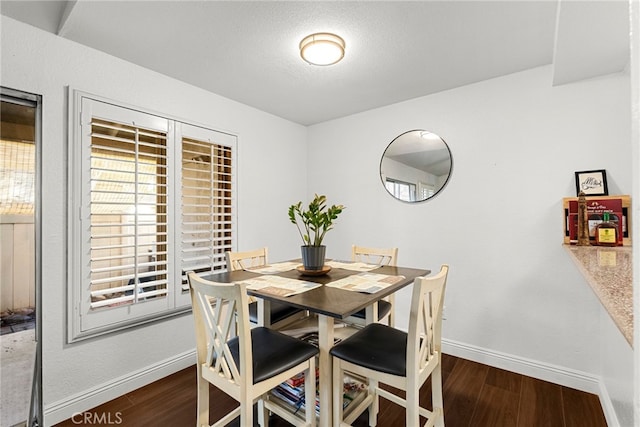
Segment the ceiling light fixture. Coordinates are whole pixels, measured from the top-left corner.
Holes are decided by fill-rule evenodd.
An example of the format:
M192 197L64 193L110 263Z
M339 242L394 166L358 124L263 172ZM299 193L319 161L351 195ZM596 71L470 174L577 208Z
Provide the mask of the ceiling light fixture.
M331 33L315 33L304 38L299 45L301 57L309 64L323 66L332 65L338 62L344 57L345 51L345 41L340 37Z

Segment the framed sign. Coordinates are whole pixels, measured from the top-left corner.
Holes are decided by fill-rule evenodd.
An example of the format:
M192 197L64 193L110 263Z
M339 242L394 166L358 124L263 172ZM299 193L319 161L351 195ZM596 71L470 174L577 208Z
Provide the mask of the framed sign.
M579 171L575 172L576 190L576 196L582 191L588 196L604 196L608 195L608 190L605 170L592 170L588 171Z

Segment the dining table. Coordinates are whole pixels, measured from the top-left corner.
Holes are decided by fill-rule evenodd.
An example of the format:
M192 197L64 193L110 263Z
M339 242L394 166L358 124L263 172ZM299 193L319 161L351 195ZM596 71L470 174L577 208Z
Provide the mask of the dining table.
M258 299L258 324L269 325L269 306L272 301L283 302L317 315L318 327L318 346L319 350L318 363L319 377L318 392L320 405L318 423L320 427L332 426L332 364L329 352L334 344L334 320L343 320L361 310L365 309L367 324L378 318L377 307L378 301L413 283L416 278L430 274L431 270L394 266L377 266L341 261L328 260L326 268L321 272L307 272L302 269L300 260L291 260L259 268L229 272L202 274L203 279L222 283L245 282L252 284L258 283L266 276L275 276L274 279L291 279L307 283L305 290L299 290L292 294L284 292L272 292L272 286L247 286L247 293ZM390 278L381 286L373 286L362 291L363 282L372 276Z

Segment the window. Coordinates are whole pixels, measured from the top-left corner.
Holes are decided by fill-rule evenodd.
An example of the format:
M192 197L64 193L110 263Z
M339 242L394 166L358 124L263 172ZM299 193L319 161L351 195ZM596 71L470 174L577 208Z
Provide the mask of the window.
M411 183L401 181L388 178L386 178L385 185L388 191L395 197L405 201L416 201L416 185Z
M181 239L182 291L188 291L186 272L191 270L198 271L227 269L225 252L231 250L233 237L233 189L232 180L233 176L232 147L224 144L211 143L203 133L208 131L183 125L183 131L196 137L182 137L182 230Z
M421 181L418 181L418 186L417 184L418 192L418 199L416 200L422 201L431 198L435 193L435 186Z
M185 273L190 270L205 271L223 269L225 252L234 248L235 224L235 136L191 125L167 118L114 104L80 92L75 92L76 123L70 149L70 193L73 197L70 219L71 232L70 287L70 341L76 340L187 311L191 308Z
M29 125L35 121L35 109L31 106L2 100L2 125L0 141L0 215L34 215L35 161L34 125Z

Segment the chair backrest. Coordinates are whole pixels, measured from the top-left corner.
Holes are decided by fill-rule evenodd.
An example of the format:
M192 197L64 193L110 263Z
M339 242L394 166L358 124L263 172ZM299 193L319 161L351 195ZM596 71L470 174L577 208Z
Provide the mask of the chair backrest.
M396 266L397 264L398 247L390 248L372 248L354 245L352 247L352 262L364 262L370 264Z
M444 294L449 268L445 263L437 274L431 276L415 278L412 297L408 332L407 353L407 375L412 374L418 380L427 366L440 361L435 358L440 358L441 347L442 308L444 303ZM430 369L426 369L426 373L430 372Z
M233 252L227 251L226 253L227 271L233 271L247 269L254 267L266 266L268 262L268 251L267 247L256 249L257 250L238 252Z
M220 283L208 281L200 277L195 272L188 272L188 277L195 325L198 368L207 370L207 379L221 389L233 395L238 393L237 388L245 389L251 385L253 376L252 367L252 351L246 285L239 283ZM238 329L239 351L239 367L236 363L229 346L229 340L234 338L236 324Z

